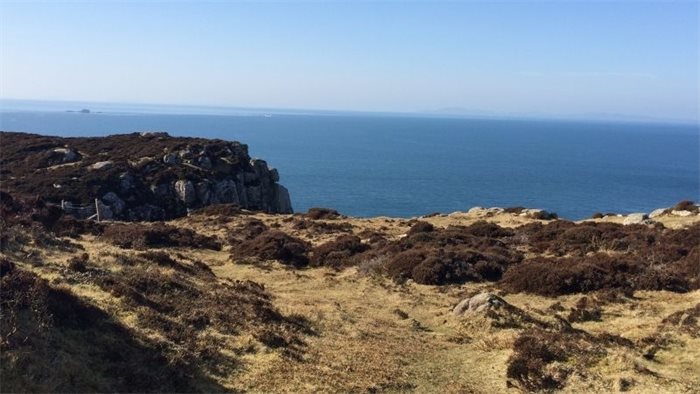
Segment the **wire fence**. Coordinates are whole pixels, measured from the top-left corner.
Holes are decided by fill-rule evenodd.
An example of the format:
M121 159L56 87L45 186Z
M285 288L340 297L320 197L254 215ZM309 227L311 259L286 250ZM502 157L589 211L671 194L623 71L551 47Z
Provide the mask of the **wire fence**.
M96 198L94 203L86 204L74 204L68 201L62 200L61 203L61 208L65 213L74 217L78 219L93 220L97 220L99 222L101 218L99 202Z

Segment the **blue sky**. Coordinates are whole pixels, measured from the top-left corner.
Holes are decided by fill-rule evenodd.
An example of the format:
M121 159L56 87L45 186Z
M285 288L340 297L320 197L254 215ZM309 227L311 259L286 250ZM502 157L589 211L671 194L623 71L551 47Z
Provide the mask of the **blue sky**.
M383 2L292 2L152 1L0 2L0 98L62 100L406 112L443 111L470 114L595 117L605 115L688 121L698 121L699 92L698 2Z

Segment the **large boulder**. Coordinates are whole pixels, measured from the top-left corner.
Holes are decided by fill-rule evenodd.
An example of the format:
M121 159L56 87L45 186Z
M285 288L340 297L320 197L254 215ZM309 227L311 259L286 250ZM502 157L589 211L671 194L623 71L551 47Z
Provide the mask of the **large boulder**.
M55 164L62 164L74 162L80 160L81 156L74 149L68 148L56 148L52 150L53 156L55 156L58 163Z
M126 203L114 192L107 192L102 198L102 202L108 205L113 214L117 216L121 215L126 207Z

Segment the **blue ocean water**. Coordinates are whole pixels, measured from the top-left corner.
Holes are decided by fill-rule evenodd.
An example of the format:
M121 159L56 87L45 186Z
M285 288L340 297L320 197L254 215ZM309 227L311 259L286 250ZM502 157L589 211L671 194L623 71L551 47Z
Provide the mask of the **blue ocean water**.
M521 206L543 208L570 219L589 217L594 212L644 212L674 204L683 199L700 200L700 133L697 125L475 119L365 114L284 112L236 111L198 111L185 107L168 111L155 107L139 113L132 108L96 108L105 112L88 114L66 113L66 109L78 110L84 107L69 107L58 111L55 105L22 111L4 106L0 116L0 129L66 136L94 136L145 130L166 131L175 136L197 136L240 141L249 145L251 156L263 158L280 171L282 184L289 188L295 210L303 211L313 206L332 207L347 215L411 217L436 212L466 210L473 206Z

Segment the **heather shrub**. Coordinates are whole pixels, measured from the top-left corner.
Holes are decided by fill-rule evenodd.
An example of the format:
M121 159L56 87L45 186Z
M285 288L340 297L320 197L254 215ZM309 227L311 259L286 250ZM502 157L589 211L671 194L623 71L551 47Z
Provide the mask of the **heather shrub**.
M592 298L585 297L581 297L577 302L574 308L571 308L570 312L567 319L570 322L600 321L602 314L602 309L596 305Z
M284 264L296 267L302 267L308 265L309 260L307 256L310 248L307 242L279 231L266 231L252 239L243 241L233 247L231 257L235 259L246 258L256 258L262 260L276 260Z
M352 264L350 258L367 250L369 246L362 243L359 237L351 235L342 235L333 241L331 241L313 248L311 252L310 266L326 266L336 268L340 268Z
M328 220L338 219L343 216L339 212L333 209L318 207L313 207L308 210L305 216L310 219L315 220L323 219Z
M499 226L496 224L484 221L478 221L463 229L467 233L479 237L486 237L493 238L508 237L514 235L513 231Z
M678 211L689 211L695 213L697 213L699 210L698 206L692 201L688 200L684 200L682 201L681 201L671 208L671 211L675 210Z
M434 230L434 226L431 224L427 222L422 221L418 221L413 225L411 227L407 233L408 236L420 233L424 233L431 232Z
M582 261L578 261L571 259L557 259L535 258L511 267L506 271L501 281L502 287L512 292L525 292L549 296L592 291L604 287L606 272L598 266Z
M556 213L550 212L543 210L539 211L533 212L527 216L533 219L549 221L558 219L558 215Z
M190 213L190 215L207 216L218 216L231 217L238 216L244 214L241 207L237 204L213 204L197 209Z
M165 247L184 247L202 249L221 250L222 245L216 238L199 234L190 229L185 229L176 227L161 223L149 225L134 223L128 224L111 224L105 228L102 237L111 243L119 247L127 249L141 249Z
M89 255L86 253L84 253L79 256L74 256L68 260L68 269L79 272L83 272L87 271L87 267L89 260Z
M508 360L507 377L514 380L519 386L528 391L556 390L562 388L568 375L568 370L561 368L550 368L551 363L566 361L569 357L568 352L575 351L563 333L554 333L536 329L526 331L517 338L513 345L513 353Z

